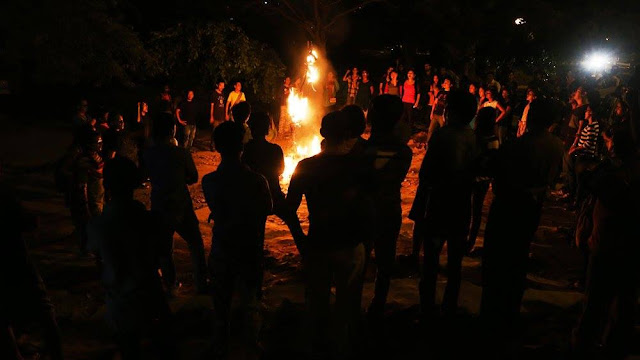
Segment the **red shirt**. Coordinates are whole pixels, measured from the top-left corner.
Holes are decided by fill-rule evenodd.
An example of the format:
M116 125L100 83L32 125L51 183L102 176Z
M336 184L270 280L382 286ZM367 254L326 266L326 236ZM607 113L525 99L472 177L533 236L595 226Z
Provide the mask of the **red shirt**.
M409 84L408 81L405 81L403 89L403 93L402 100L405 103L415 103L416 99L416 92L415 81L414 84Z

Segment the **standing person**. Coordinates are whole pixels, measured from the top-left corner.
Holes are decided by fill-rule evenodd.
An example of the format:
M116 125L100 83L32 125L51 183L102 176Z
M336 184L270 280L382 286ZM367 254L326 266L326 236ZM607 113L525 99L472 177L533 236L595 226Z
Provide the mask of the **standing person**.
M568 186L569 192L576 204L579 204L582 199L582 177L583 173L599 161L597 151L600 135L600 124L594 117L592 108L588 105L585 112L585 120L586 124L583 127L579 137L575 139L573 144L567 153L568 177Z
M176 117L179 125L183 127L184 137L182 141L182 144L185 149L190 150L196 135L196 125L198 113L197 105L194 99L194 93L192 90L188 90L187 95L187 99L180 104L176 111Z
M224 81L218 80L216 83L216 88L213 93L211 97L210 104L210 119L209 121L212 128L212 132L210 145L210 149L212 152L215 151L215 146L213 138L213 134L216 127L226 120L225 111L225 97L223 92L225 85Z
M0 300L0 357L4 359L23 359L16 343L13 328L17 326L38 324L42 332L45 353L48 359L57 360L62 360L63 356L59 329L57 324L53 305L48 297L44 283L30 256L22 233L34 230L37 226L37 219L27 214L16 196L15 190L5 184L0 173L0 226L2 230L2 250L0 254L0 280L6 290Z
M93 219L88 227L90 248L99 257L102 282L106 292L106 321L113 330L123 359L141 359L141 345L142 335L151 334L155 359L175 359L177 355L171 321L171 312L163 292L162 283L158 273L159 247L155 236L160 224L144 206L133 198L133 192L139 183L137 167L131 160L121 157L106 161L104 173L104 186L110 197L101 215Z
M572 349L577 358L589 358L589 355L597 354L606 359L625 359L633 347L634 319L640 275L635 258L639 249L637 240L640 236L637 224L640 214L640 164L636 146L628 129L618 126L607 132L605 144L611 155L611 163L599 172L593 182L595 201L592 218L593 224L589 239L589 255L587 282L582 313L572 336Z
M448 316L456 315L461 279L462 258L465 252L465 243L469 228L471 205L471 198L474 176L473 168L478 155L476 138L469 125L475 114L475 99L467 92L460 91L449 94L446 107L447 124L431 137L428 149L421 166L419 176L421 190L417 192L409 217L416 222L416 226L422 231L424 250L423 274L420 283L420 293L421 309L424 316L432 316L437 313L435 305L436 286L439 263L439 257L445 242L447 243L447 284L441 310Z
M415 73L413 69L410 69L407 73L407 78L404 83L402 89L403 114L402 115L401 120L404 121L408 124L410 130L412 130L413 126L415 108L416 110L419 106L420 98L420 88L418 83L415 79Z
M492 73L488 73L487 76L487 84L486 82L487 88L490 88L495 89L496 92L499 93L501 92L502 87L500 83L495 79L495 75Z
M174 112L173 105L174 107L173 98L171 94L171 90L169 85L164 85L163 89L158 98L158 103L156 107L158 112L164 112L173 114Z
M87 255L87 225L90 219L99 215L102 211L104 199L103 176L102 174L104 163L101 153L102 149L102 139L96 130L86 126L80 135L80 153L74 160L72 166L71 190L69 197L69 204L71 215L76 231L80 238L80 255Z
M231 109L236 105L242 102L246 101L245 93L241 91L242 85L240 81L236 81L234 84L234 88L232 92L229 93L227 100L225 113L226 115L226 121L233 117L232 116Z
M431 118L431 122L429 127L429 131L427 137L427 143L435 131L445 125L445 117L444 115L447 102L447 99L452 87L451 79L445 78L442 83L442 91L438 91L435 97L430 118Z
M214 342L217 358L226 358L229 339L232 298L236 286L241 295L244 321L245 349L253 352L258 349L259 313L259 302L257 298L260 288L263 269L265 222L268 215L273 210L267 182L263 176L250 170L241 160L244 131L240 124L233 122L225 122L215 129L214 138L216 147L222 158L217 170L204 176L202 180L202 187L207 204L211 212L209 219L213 221L211 249L209 257L209 267L213 289L212 293L215 312Z
M485 102L487 101L486 94L486 87L481 85L478 88L478 102L477 100L478 106L478 110L483 107Z
M152 129L152 120L149 112L149 108L147 102L138 102L137 107L137 115L136 122L142 129L142 138L147 142L151 139Z
M401 197L400 190L410 166L412 158L412 150L394 135L394 131L402 115L402 103L399 97L391 95L381 95L374 99L369 117L371 124L371 136L365 146L364 152L366 157L372 160L374 167L371 181L374 185L372 194L376 216L376 233L373 244L377 269L374 297L369 307L368 312L373 319L379 319L383 314L390 286L392 272L395 261L397 239L399 235L402 220Z
M475 130L476 140L480 154L477 171L473 185L472 201L471 222L467 244L466 253L472 255L482 220L482 212L485 198L489 188L492 179L490 175L488 167L491 163L500 144L497 136L495 132L495 122L496 114L494 110L490 108L482 108L477 114L475 122Z
M570 148L572 144L574 144L576 140L580 135L580 133L584 124L586 110L589 104L586 91L584 91L583 87L578 87L572 95L572 99L575 104L570 115L568 123L565 124L565 147Z
M333 72L329 71L323 87L323 103L325 114L337 110L337 93L340 88L339 84Z
M291 131L291 123L288 112L288 99L291 92L291 86L292 88L291 79L288 75L284 80L284 81L280 95L280 110L277 129L279 134L284 134Z
M357 93L355 101L356 105L360 106L366 114L368 110L375 91L373 84L369 78L369 72L366 70L362 70L362 80Z
M360 84L360 77L358 74L358 68L355 66L352 70L348 70L343 77L343 81L347 83L347 92L346 105L350 105L355 104L356 97Z
M395 68L389 66L386 72L381 78L380 82L379 83L379 90L378 95L385 94L384 90L386 86L386 85L390 80L391 72L393 72Z
M76 112L72 120L72 125L74 140L78 140L78 137L83 128L88 127L86 126L93 127L95 124L95 120L91 119L88 113L89 106L88 105L88 101L83 99L80 102L77 107Z
M528 259L530 244L539 224L545 193L556 178L562 165L563 149L560 140L546 130L551 124L552 115L550 106L536 99L530 105L527 122L528 132L517 140L502 147L497 155L494 186L494 197L486 225L482 265L482 278L483 288L480 314L487 324L496 327L500 335L515 335L512 331L518 320L522 297L525 290Z
M165 285L170 296L175 296L177 283L175 265L173 259L173 236L176 231L186 242L189 248L194 269L196 288L199 293L206 293L207 287L206 266L204 248L198 220L193 209L191 196L187 185L193 184L198 181L198 173L190 153L186 149L175 146L172 142L172 134L173 120L170 114L160 114L154 124L154 145L145 152L145 160L148 167L151 184L151 210L161 218L163 226L162 235L159 239L161 250L160 265Z
M110 114L109 123L109 129L105 131L103 138L103 149L102 153L105 160L111 159L116 156L125 157L137 164L138 162L138 151L135 142L131 133L125 129L125 123L123 117L118 113L114 112Z
M524 109L521 119L518 124L518 129L517 136L518 138L524 135L526 131L527 127L526 124L531 103L537 98L535 90L534 90L530 88L527 92L526 98L527 104Z
M295 214L300 205L303 194L306 198L309 214L309 229L307 235L301 234L298 241L307 276L308 302L312 326L312 351L320 358L330 358L329 351L339 358L348 358L347 353L353 342L360 314L361 285L365 260L365 248L363 243L370 239L373 223L370 200L364 188L368 180L360 157L349 153L350 149L346 144L348 133L348 121L342 112L333 112L323 117L320 131L325 140L325 149L319 154L299 162L293 174L287 196L287 202ZM336 307L335 326L332 332L335 342L329 341L331 280L336 283ZM300 224L296 215L294 222Z
M398 78L398 74L399 73L394 70L390 73L388 80L385 85L383 94L387 94L392 95L399 97L403 96L402 95L402 86Z

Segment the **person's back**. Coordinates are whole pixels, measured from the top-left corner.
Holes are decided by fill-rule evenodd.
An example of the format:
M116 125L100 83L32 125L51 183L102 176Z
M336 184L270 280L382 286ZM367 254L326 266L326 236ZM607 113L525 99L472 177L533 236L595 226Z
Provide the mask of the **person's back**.
M473 175L472 170L473 162L478 156L478 151L476 137L473 131L470 127L462 127L446 126L435 132L429 143L429 148L422 164L419 175L421 180L433 188L468 190L472 183L473 179ZM461 185L463 189L459 188Z
M198 173L192 158L188 150L173 145L167 142L162 142L150 147L145 154L145 161L147 165L152 186L151 195L151 209L178 213L186 207L191 205L191 198L187 186L198 181Z
M364 147L364 152L367 159L373 160L375 189L374 198L381 208L398 208L401 202L400 189L403 182L409 169L413 155L411 149L406 145L392 136L372 136L366 143Z
M262 256L262 245L266 217L271 211L271 202L268 185L264 177L238 162L229 164L221 164L216 171L204 176L202 180L202 186L205 198L211 211L210 218L214 221L211 257L219 255L230 256L236 260L255 261L255 256Z

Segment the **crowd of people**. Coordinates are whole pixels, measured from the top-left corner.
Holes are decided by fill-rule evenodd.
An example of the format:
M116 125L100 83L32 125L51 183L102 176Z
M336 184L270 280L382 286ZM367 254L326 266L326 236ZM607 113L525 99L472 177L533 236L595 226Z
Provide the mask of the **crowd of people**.
M464 256L479 256L477 242L486 195L491 187L493 195L482 246L482 291L480 318L497 350L517 336L531 244L539 224L545 200L550 192L577 213L576 243L585 256L585 276L579 288L585 292L585 307L571 338L576 356L600 354L609 359L622 358L630 348L639 271L634 261L640 235L635 223L640 216L640 163L635 138L634 92L622 87L612 101L593 101L587 84L573 79L566 84L566 103L534 87L518 87L511 74L502 86L491 73L482 83L469 81L444 68L436 74L428 63L419 77L412 68L405 73L389 68L378 85L372 82L367 71L354 68L344 73L344 99L338 99L340 83L331 71L323 84L322 152L298 163L285 196L278 180L284 169L283 148L269 141L271 130L286 128L286 102L280 98L281 114L275 120L266 112L252 112L238 81L229 96L224 95L225 82L217 82L210 101L211 148L222 156L217 170L203 177L201 184L214 228L208 260L188 187L200 178L190 152L197 128L192 90L176 107L167 86L154 104L138 103L137 132L125 131L124 118L115 112L92 118L83 100L74 119L74 143L56 170L56 183L65 196L78 235L80 253L95 256L106 292L107 316L124 359L139 359L142 335L151 335L156 358L177 358L171 312L166 301L180 291L173 258L174 232L184 239L190 251L196 292L212 296L215 313L212 353L217 359L228 356L233 292L240 293L247 352L259 352L259 304L262 294L266 218L274 213L287 224L301 256L305 275L305 298L309 314L310 352L318 358L349 358L361 351L362 329L361 306L365 269L373 261L377 267L374 296L366 312L366 324L382 322L392 279L402 215L400 190L414 155L407 142L412 134L423 130L427 135L427 150L420 168L418 185L409 216L414 223L412 260L416 267L423 252L419 286L421 321L426 326L435 319L457 317ZM440 255L446 243L447 283L441 305L437 305L436 292ZM151 187L151 210L133 198L134 190L147 180ZM307 203L309 227L306 234L296 213L304 197ZM10 220L14 240L19 244L22 222ZM56 326L49 309L40 317L49 329ZM286 98L294 85L289 77L283 81L282 99ZM331 286L335 286L335 315L330 312ZM38 275L29 279L37 289Z

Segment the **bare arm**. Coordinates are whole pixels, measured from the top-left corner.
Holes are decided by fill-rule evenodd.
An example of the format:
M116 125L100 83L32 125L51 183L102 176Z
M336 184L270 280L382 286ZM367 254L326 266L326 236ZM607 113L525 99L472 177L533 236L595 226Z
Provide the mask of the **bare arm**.
M506 111L504 107L498 102L496 108L500 111L500 115L496 118L496 123L498 123L505 117L507 112Z
M214 103L211 103L210 106L210 123L213 124L214 120Z
M417 93L416 98L415 105L414 103L414 108L417 108L419 106L419 102L421 97L420 93Z

